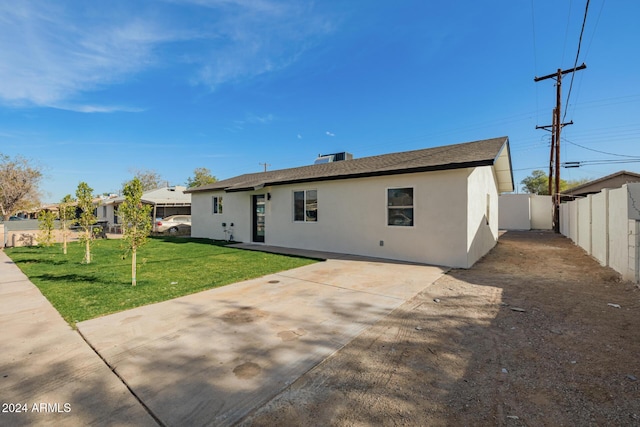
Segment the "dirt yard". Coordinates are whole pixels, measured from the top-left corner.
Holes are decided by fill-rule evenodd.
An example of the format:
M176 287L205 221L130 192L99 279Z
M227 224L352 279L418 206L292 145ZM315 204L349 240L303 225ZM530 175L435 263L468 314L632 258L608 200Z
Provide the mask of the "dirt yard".
M470 270L453 270L301 378L246 420L244 426L299 425L518 426L640 426L640 289L634 284L620 281L616 273L603 267L564 237L548 232L508 232L502 236L496 248Z

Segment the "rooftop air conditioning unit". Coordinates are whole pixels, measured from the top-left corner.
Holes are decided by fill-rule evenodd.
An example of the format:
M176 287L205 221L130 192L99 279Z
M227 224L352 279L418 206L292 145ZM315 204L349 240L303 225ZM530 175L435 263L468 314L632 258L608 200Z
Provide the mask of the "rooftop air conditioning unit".
M346 152L338 152L340 153L326 154L319 154L313 164L322 164L353 159L353 154Z

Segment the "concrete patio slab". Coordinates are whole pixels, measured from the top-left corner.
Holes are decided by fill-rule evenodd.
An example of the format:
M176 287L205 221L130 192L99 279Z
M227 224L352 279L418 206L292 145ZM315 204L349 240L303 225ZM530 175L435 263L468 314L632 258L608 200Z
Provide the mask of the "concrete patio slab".
M346 344L361 332L439 278L446 270L438 267L368 260L330 259L323 262L171 300L79 323L77 327L82 334L163 424L170 426L187 425L232 425L277 394L303 374Z
M129 425L152 426L158 425L125 386L110 370L100 358L64 320L45 298L3 251L0 252L0 349L0 394L3 406L0 416L0 425L11 426L53 425L75 426L98 425Z

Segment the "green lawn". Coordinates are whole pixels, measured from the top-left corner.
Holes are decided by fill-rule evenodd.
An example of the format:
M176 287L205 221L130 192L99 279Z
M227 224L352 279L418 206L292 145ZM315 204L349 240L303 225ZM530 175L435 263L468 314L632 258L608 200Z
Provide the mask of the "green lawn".
M92 247L92 264L82 264L84 251L79 242L69 244L68 255L63 255L60 245L49 247L30 247L8 248L4 250L70 324L112 313L201 291L313 263L315 260L229 248L224 243L205 239L179 238L152 238L138 253L138 264L137 287L131 287L131 258L122 259L121 240L97 240Z

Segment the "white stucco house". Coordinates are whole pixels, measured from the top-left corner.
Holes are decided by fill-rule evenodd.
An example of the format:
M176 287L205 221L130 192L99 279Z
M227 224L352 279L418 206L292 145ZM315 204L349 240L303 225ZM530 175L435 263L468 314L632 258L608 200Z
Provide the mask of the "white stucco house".
M189 215L191 212L191 195L184 192L187 188L183 186L170 186L147 191L142 194L142 202L152 206L152 218L163 218L173 215ZM110 229L117 228L119 224L118 209L119 205L124 202L125 198L121 196L101 200L97 205L96 215L98 221L103 221L107 222Z
M216 238L276 246L343 253L463 268L470 267L496 244L498 237L498 193L514 191L514 187L508 137L501 137L481 141L318 164L294 168L242 175L185 191L192 196L192 237Z

